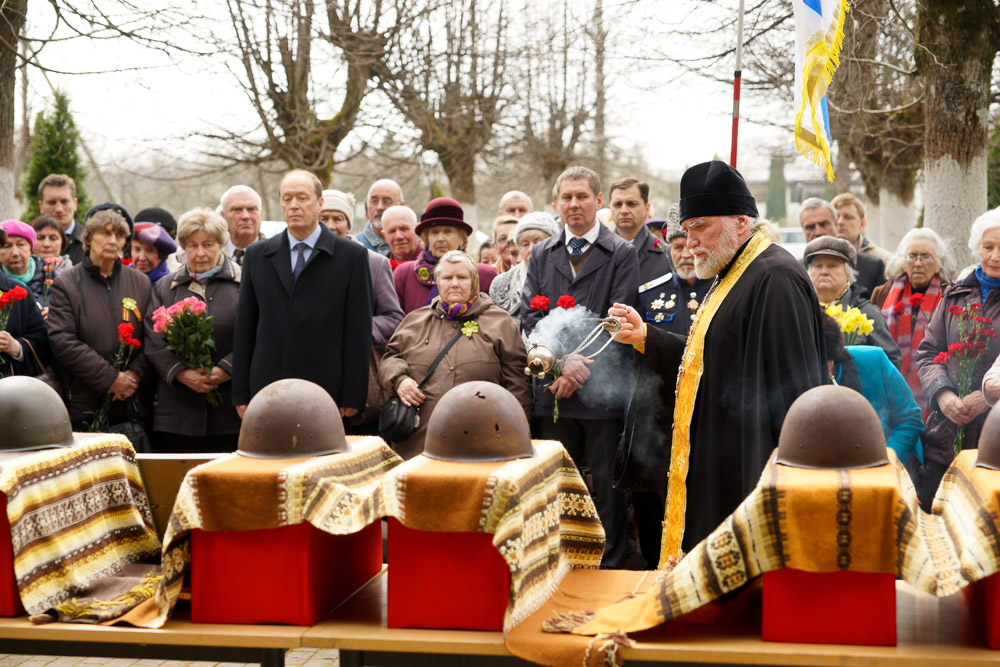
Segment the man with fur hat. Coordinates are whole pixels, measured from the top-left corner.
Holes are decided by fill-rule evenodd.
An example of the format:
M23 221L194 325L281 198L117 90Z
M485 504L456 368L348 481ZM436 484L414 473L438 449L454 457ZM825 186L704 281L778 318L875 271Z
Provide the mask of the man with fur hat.
M643 364L662 375L661 403L673 416L665 520L659 562L690 550L731 514L755 486L778 439L785 414L794 400L808 389L825 383L827 376L820 310L812 285L800 263L756 229L757 205L739 171L723 162L713 161L693 166L682 176L679 220L688 235L686 245L693 255L696 275L703 279L716 275L715 283L700 306L687 338L646 326L636 309L620 302L607 311L624 322L616 340L634 345L643 356Z

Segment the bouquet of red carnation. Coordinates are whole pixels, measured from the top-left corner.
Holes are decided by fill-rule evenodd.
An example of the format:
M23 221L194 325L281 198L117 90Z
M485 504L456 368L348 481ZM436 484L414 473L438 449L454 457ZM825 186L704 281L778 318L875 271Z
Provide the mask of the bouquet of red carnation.
M959 398L963 398L973 391L973 384L978 374L980 364L989 344L988 340L997 336L990 318L980 315L982 304L972 303L963 307L956 305L949 307L949 313L955 317L959 332L959 340L948 346L948 351L939 353L934 359L935 363L946 365L953 360L958 363L954 379ZM958 425L954 443L954 448L956 455L962 450L965 434L965 424Z
M131 362L134 354L141 346L141 342L133 338L134 326L130 323L120 323L118 327L118 335L119 347L112 362L115 369L119 372L123 372ZM88 429L92 432L107 430L109 426L108 421L108 414L113 395L109 392L105 394L103 401L97 411L91 413L91 420L88 425ZM129 412L137 411L133 395L128 401Z
M6 330L7 325L15 302L22 300L28 297L28 292L23 286L16 286L5 292L0 292L0 331Z
M213 367L212 354L215 350L214 333L214 316L205 316L206 304L196 297L192 296L170 306L157 308L153 313L154 333L165 333L167 346L187 368L200 370L207 375L211 374ZM216 407L222 405L222 396L218 388L214 388L206 394L209 405Z
M6 292L0 292L0 331L5 331L15 302L22 300L28 297L28 292L23 286L16 286ZM0 366L0 377L5 377L3 366Z
M530 302L530 308L533 310L547 311L551 302L549 298L543 295L535 295ZM557 298L556 306L559 308L567 310L575 307L575 298L570 295L563 295ZM562 368L561 364L555 364L550 372L554 380L545 386L547 388L560 377ZM553 423L558 422L559 412L559 400L556 396L554 400ZM559 340L560 346L565 347L566 340Z

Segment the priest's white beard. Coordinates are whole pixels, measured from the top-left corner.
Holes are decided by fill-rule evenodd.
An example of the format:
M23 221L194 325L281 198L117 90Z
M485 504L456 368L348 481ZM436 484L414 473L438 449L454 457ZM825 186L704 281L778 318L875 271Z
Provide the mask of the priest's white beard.
M728 264L739 249L740 244L736 225L723 221L723 231L718 237L716 247L701 254L695 254L695 270L697 277L701 279L710 278L716 275Z

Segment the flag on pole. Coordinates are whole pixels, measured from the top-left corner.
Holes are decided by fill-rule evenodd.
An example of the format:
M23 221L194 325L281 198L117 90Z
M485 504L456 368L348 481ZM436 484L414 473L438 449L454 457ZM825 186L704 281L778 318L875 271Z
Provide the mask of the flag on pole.
M831 142L828 110L826 96L827 89L838 66L843 37L844 18L848 9L848 0L792 0L796 26L795 96L797 113L794 126L796 149L810 161L825 169L828 180L833 181L834 175L830 147Z

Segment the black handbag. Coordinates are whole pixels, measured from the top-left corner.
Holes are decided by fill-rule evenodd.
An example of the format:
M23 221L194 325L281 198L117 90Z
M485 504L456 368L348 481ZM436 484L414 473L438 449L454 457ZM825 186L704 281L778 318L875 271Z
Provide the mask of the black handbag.
M389 442L402 442L411 435L419 427L419 406L406 406L398 396L394 395L384 403L380 411L378 427L380 437ZM424 379L418 384L418 389L422 391L427 381L448 351L458 340L464 334L460 332L444 347L431 364Z

